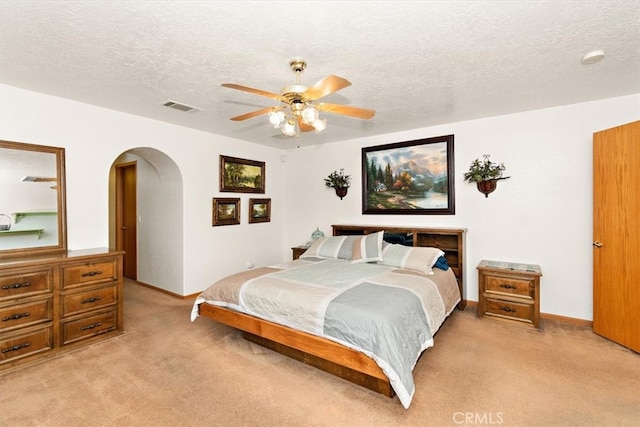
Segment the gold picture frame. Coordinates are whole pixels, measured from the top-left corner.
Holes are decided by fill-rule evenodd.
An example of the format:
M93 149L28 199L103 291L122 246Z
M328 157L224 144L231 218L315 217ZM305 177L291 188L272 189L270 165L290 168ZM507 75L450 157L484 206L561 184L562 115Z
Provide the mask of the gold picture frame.
M265 194L265 162L244 159L222 155L220 155L220 192L256 193Z
M263 198L259 199L255 198L251 198L249 201L249 223L253 223L270 222L271 212L271 198Z
M213 198L212 217L212 226L218 226L240 224L240 198Z

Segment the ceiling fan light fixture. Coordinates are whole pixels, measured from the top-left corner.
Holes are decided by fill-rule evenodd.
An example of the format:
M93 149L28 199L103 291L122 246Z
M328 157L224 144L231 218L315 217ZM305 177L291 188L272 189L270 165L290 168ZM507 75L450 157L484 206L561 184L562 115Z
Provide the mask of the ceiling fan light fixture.
M281 129L282 133L285 135L290 136L294 136L296 135L295 124L292 120L288 120L282 124Z
M268 115L269 121L273 126L275 129L279 128L281 123L285 120L285 114L281 111L270 111Z
M316 108L312 105L307 104L307 105L302 111L302 120L307 124L311 125L318 120L318 112Z
M327 126L327 119L319 119L319 111L348 116L363 119L370 119L375 115L375 111L346 105L334 104L322 102L314 106L314 102L351 85L350 81L335 75L330 75L320 80L310 87L300 85L300 74L308 64L301 58L294 58L289 65L296 75L296 84L284 86L279 94L232 83L222 83L223 87L244 91L282 102L279 107L268 107L230 118L234 121L246 120L267 113L269 122L275 129L279 128L284 135L299 137L298 131L303 133L313 131L317 133L322 132Z
M316 133L320 133L322 131L326 128L326 123L327 123L326 119L317 119L311 124L315 129Z

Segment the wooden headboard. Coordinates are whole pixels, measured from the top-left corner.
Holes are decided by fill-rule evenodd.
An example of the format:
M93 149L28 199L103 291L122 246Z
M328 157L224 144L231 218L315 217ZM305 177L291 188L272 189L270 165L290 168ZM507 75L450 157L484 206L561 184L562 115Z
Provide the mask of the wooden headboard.
M364 235L384 230L386 233L401 234L412 238L414 246L427 247L436 247L445 252L445 256L450 267L457 279L461 296L461 300L457 307L458 309L462 310L466 307L466 303L464 289L464 255L465 237L466 229L460 228L432 228L412 227L356 225L332 225L333 233L334 236L345 235Z

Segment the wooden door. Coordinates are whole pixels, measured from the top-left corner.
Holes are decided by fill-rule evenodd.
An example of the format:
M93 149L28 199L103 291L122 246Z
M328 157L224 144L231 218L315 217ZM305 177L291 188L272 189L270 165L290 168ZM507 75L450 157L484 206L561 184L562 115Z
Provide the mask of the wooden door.
M123 260L123 275L134 280L138 279L137 278L137 181L136 162L131 162L116 165L116 249L126 251Z
M593 237L594 241L593 328L594 332L634 350L640 352L640 120L629 124L595 133L593 143L594 169L594 220Z

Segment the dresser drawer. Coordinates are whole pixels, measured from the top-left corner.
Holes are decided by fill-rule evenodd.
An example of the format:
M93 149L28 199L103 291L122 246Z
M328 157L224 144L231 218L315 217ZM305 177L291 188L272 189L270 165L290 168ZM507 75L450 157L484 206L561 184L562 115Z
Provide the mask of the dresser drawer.
M511 301L500 300L487 297L485 300L485 308L484 306L485 315L489 315L528 322L533 322L533 304L519 303Z
M62 345L70 344L77 341L113 331L117 329L117 314L115 309L110 311L89 316L79 319L62 323L61 327L62 337Z
M499 275L487 274L486 273L484 283L486 291L496 293L508 295L518 296L526 298L533 298L533 289L531 280L525 279L521 279L510 277L504 277Z
M117 278L117 261L116 259L92 263L85 263L78 265L68 266L61 268L62 282L62 288L65 289L76 286L100 283L108 281L115 281Z
M110 306L116 304L117 300L117 289L115 285L107 287L97 288L80 292L65 294L62 297L62 317L66 317L85 312L98 308Z
M52 298L48 298L22 304L0 307L0 332L5 332L19 327L23 327L53 320L53 309Z
M34 271L13 272L8 275L0 276L0 301L24 297L40 293L43 293L52 291L53 277L53 269L51 267Z
M0 339L0 364L13 360L17 360L29 356L51 350L53 348L52 327L45 328L7 337Z

